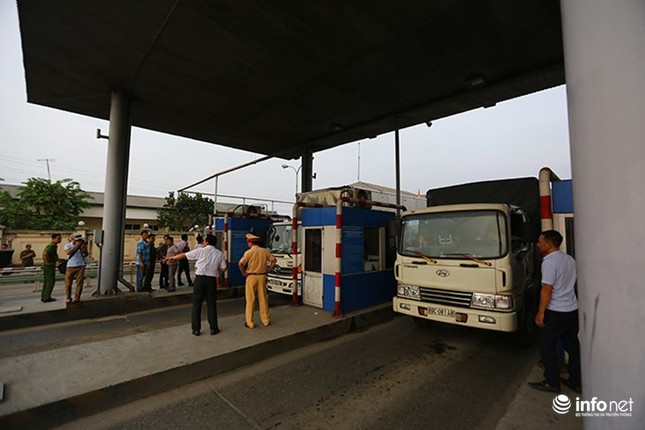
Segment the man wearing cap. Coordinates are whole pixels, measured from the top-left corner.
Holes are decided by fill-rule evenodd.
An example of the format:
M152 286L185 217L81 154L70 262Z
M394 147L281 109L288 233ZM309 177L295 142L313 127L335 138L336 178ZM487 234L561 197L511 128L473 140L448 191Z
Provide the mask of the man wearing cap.
M245 320L245 326L251 329L255 328L254 315L254 309L256 297L258 298L259 306L260 320L264 326L268 326L270 323L266 285L266 276L268 272L272 270L276 263L275 257L267 250L258 245L260 238L249 232L246 236L248 249L238 263L242 275L246 277L245 293L246 297Z
M191 318L192 335L200 336L201 324L201 315L202 303L206 298L208 319L211 335L216 335L219 331L217 319L216 296L216 282L220 273L226 271L226 264L223 253L216 248L217 238L209 233L206 237L206 246L173 256L165 259L166 263L173 264L179 260L196 260L195 269L194 297Z
M79 303L84 283L85 259L88 253L82 234L75 234L70 238L73 240L64 246L64 251L67 256L68 260L65 273L65 290L66 296L65 303ZM71 286L74 279L76 283L75 293L72 301Z

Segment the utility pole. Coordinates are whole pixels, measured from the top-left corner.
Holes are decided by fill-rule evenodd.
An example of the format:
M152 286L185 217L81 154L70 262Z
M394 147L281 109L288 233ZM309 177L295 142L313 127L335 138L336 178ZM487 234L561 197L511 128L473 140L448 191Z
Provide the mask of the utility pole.
M360 165L361 161L360 156L360 142L358 142L358 158L357 156L358 162L357 177L357 181L360 182Z
M49 181L51 182L50 164L50 161L54 163L55 159L49 158L44 158L42 159L37 159L37 161L45 161L46 163L47 168L48 176Z

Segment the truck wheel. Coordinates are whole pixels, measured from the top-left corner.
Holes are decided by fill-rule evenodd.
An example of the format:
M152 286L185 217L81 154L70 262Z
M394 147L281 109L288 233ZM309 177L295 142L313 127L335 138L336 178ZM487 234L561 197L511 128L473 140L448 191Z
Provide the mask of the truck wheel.
M432 325L432 321L422 318L416 317L412 317L413 320L415 324L419 327L426 328L431 326Z

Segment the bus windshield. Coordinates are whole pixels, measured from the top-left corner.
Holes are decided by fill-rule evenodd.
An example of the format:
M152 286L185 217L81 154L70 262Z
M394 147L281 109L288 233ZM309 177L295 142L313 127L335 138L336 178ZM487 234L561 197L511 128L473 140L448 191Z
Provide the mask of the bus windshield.
M500 258L508 252L506 218L502 212L491 210L482 210L478 211L463 211L406 215L402 220L401 239L399 243L399 254L415 257L422 256L440 258Z

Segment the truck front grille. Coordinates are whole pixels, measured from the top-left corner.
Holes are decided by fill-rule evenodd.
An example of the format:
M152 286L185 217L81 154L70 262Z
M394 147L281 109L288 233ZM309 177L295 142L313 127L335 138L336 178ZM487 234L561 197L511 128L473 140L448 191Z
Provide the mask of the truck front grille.
M459 307L470 308L472 293L457 291L439 290L430 288L420 287L421 301L429 303L434 303Z
M279 276L287 276L291 277L292 275L292 269L287 267L279 267L275 266L273 271L272 274Z

